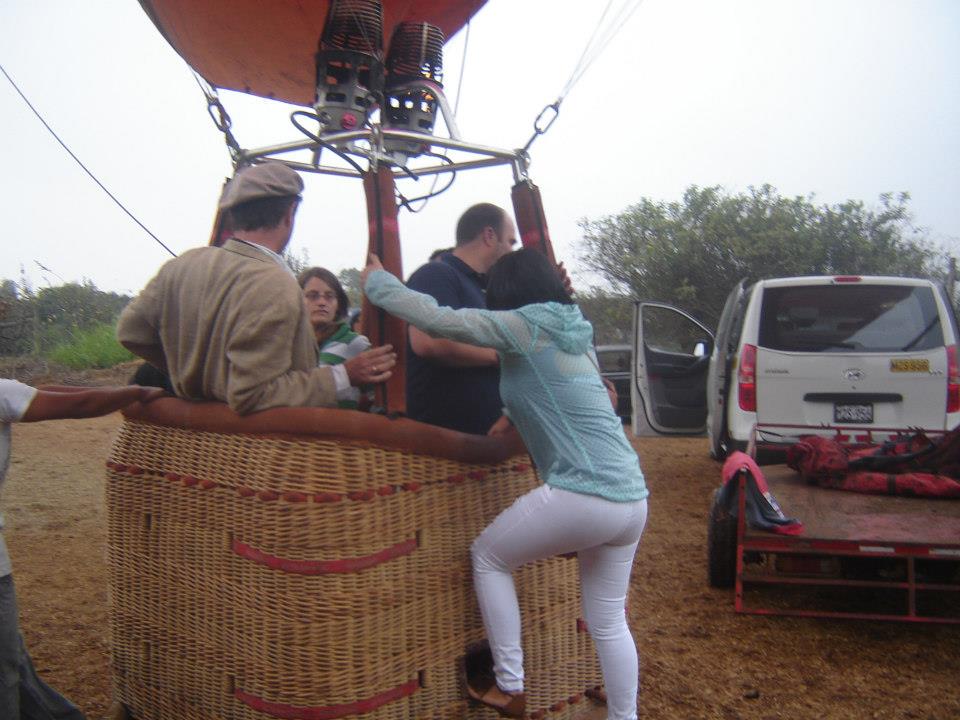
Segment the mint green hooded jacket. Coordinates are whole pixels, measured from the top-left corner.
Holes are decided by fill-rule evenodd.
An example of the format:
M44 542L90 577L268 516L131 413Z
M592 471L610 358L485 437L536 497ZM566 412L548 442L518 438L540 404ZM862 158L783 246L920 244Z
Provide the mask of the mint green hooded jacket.
M648 492L636 453L629 443L600 378L592 345L593 328L583 317L578 307L551 302L531 305L510 311L441 308L432 297L408 289L387 271L375 271L368 276L365 291L372 303L420 328L429 335L492 348L500 358L500 389L505 411L522 436L544 482L554 487L582 494L595 495L616 502L631 502L647 498Z

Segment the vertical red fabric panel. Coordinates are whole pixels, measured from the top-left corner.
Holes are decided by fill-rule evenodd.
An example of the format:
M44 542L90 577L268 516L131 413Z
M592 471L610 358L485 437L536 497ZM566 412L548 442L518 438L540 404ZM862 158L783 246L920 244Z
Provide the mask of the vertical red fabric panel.
M519 235L523 246L536 248L545 254L555 266L556 261L551 243L539 189L535 184L529 181L522 181L514 185L511 192Z
M369 235L368 252L378 255L385 269L403 280L403 275L393 173L389 167L381 166L376 170L367 171L363 180L367 206ZM397 354L397 364L390 379L376 388L376 404L391 413L404 413L406 409L405 386L406 354L406 323L373 306L364 296L361 318L361 331L376 346L390 343Z

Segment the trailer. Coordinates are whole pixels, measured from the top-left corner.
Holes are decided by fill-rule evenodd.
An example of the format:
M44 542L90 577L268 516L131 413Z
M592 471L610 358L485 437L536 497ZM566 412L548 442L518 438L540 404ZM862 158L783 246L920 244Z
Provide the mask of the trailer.
M737 483L737 512L733 515L715 501L711 513L708 537L708 554L711 585L735 588L735 612L747 614L869 619L932 623L960 623L960 503L955 500L865 494L829 489L807 483L801 475L783 464L761 468L769 490L786 515L800 519L805 527L800 535L785 535L752 528L746 520L748 471L742 469L731 482ZM841 428L831 429L853 441L853 436Z

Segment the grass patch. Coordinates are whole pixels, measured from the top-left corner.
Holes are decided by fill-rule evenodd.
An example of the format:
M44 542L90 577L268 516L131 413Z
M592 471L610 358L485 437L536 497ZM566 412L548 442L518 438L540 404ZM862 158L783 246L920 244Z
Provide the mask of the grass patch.
M116 339L114 325L104 323L85 330L76 332L70 341L56 346L47 356L53 361L74 369L108 368L133 359L132 353L122 347Z

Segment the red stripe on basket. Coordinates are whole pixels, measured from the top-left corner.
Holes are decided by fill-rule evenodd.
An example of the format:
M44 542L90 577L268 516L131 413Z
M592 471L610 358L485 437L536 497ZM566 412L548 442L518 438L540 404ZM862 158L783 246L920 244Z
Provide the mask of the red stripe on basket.
M287 559L272 555L236 540L232 544L232 551L239 556L270 568L290 573L305 575L315 575L356 572L411 553L417 548L417 538L412 538L366 556L333 560L316 561Z
M419 680L412 680L407 683L366 699L344 704L327 706L311 707L296 706L272 702L240 690L235 690L234 694L236 698L253 709L275 717L291 720L331 720L342 717L370 712L386 704L411 695L419 689Z

